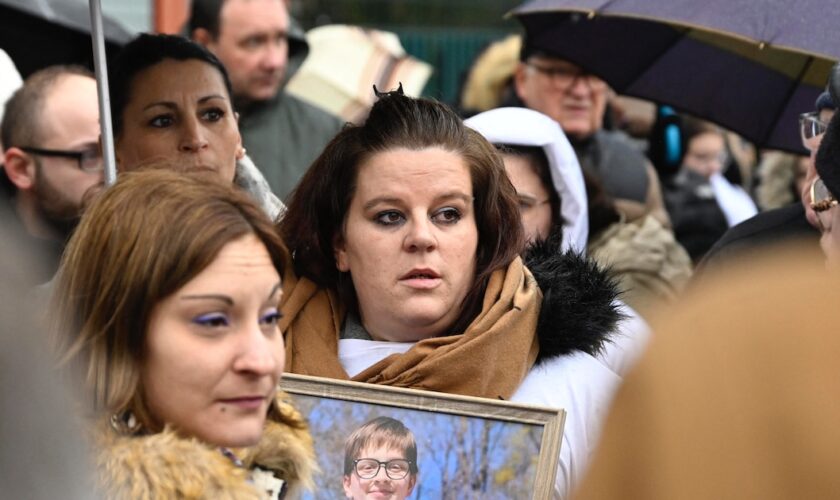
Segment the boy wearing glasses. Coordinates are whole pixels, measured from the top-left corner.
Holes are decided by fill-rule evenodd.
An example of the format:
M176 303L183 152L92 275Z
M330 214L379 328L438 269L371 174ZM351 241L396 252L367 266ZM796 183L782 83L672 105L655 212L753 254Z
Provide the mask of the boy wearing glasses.
M400 421L387 417L378 417L357 428L345 441L345 452L343 486L346 498L356 500L369 499L386 500L401 500L410 496L416 484L418 474L416 441L412 432Z

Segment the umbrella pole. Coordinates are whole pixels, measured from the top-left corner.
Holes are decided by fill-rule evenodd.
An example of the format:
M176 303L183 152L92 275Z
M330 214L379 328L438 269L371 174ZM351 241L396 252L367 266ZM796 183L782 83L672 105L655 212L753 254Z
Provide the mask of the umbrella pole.
M89 0L95 72L97 81L102 151L104 163L104 177L106 186L114 185L116 179L116 168L110 107L108 76L102 19L101 0Z

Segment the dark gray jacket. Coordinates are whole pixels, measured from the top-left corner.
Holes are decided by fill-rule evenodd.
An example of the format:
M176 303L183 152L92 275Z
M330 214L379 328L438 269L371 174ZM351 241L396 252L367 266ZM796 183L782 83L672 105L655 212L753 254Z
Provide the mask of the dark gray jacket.
M308 46L303 32L295 21L291 20L289 31L289 58L284 85L275 97L240 110L239 128L248 154L264 175L274 193L282 199L286 198L313 161L320 154L324 147L337 133L343 124L340 119L325 111L285 92L285 85L298 69L308 54Z

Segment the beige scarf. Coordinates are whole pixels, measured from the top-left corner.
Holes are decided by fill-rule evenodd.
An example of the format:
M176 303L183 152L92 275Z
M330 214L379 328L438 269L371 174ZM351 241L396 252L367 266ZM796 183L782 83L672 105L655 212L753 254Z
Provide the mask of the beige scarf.
M508 399L516 390L534 363L538 352L536 330L542 295L532 275L517 257L507 268L495 271L491 276L485 294L481 311L462 334L420 340L406 353L390 355L352 378L356 381L497 399ZM284 298L281 306L284 316L281 326L286 338L286 372L340 379L349 379L338 358L338 341L346 310L334 291L320 288L306 278L296 278L289 264L283 283Z

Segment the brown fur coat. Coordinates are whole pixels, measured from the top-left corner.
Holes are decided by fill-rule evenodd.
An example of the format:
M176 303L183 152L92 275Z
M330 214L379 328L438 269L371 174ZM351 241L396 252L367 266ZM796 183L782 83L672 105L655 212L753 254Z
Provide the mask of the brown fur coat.
M251 467L257 466L270 471L287 483L287 495L293 496L303 488L312 489L312 475L317 468L315 460L312 440L305 420L286 398L281 392L276 399L276 406L266 421L264 434L257 446L234 451L242 460L246 468L238 467L216 447L191 438L185 438L169 428L157 434L133 436L121 435L106 422L99 424L96 435L98 476L104 498L153 499L171 498L194 499L265 499L267 495L248 481Z

